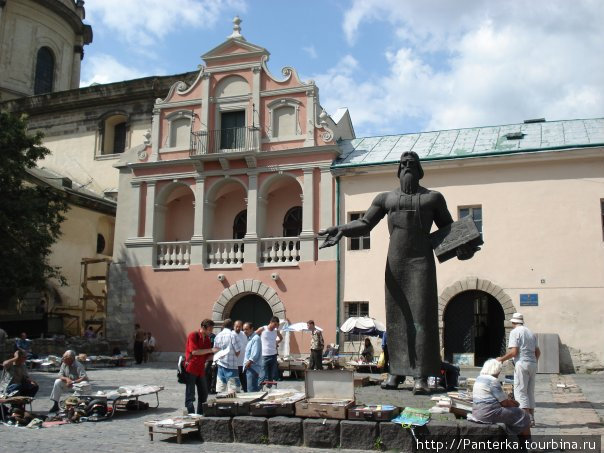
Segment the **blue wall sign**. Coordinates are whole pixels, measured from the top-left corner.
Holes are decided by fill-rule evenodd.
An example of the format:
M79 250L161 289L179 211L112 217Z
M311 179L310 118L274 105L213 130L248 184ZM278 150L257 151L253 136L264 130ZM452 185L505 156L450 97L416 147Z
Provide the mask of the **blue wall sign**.
M538 294L534 293L536 294L520 294L520 305L523 306L538 306Z

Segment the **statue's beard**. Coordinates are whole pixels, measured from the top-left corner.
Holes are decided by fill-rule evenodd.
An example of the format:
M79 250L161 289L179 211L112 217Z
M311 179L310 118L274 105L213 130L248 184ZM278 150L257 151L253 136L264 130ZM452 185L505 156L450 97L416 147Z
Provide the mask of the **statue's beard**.
M403 175L402 180L401 187L404 193L409 194L413 194L417 192L419 187L419 179L416 175L409 171L405 171Z

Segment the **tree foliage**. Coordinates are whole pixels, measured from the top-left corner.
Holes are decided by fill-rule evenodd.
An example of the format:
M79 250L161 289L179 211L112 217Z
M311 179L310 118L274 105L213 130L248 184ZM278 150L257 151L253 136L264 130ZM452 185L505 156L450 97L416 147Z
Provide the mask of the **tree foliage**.
M63 193L44 184L35 182L27 171L35 166L37 161L50 153L48 149L42 146L42 134L28 135L26 118L0 111L0 262L2 266L0 273L0 297L3 303L10 297L22 295L30 290L43 288L48 277L58 279L62 285L65 281L60 272L60 268L48 264L52 245L60 235L60 227L68 206Z

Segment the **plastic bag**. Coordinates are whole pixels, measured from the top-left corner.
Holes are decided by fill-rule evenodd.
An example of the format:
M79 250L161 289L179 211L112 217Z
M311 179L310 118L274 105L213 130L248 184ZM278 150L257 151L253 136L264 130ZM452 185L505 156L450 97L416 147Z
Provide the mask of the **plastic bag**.
M410 428L416 426L423 426L429 422L431 417L429 410L406 407L401 414L391 421L394 423L400 423L404 427Z
M385 364L385 355L383 351L382 351L378 359L377 366L379 368L384 368Z

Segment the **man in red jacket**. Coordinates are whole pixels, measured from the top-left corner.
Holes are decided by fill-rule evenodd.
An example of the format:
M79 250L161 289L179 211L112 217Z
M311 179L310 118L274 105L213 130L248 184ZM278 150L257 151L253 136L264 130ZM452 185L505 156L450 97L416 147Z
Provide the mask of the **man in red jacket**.
M211 355L220 349L211 347L210 336L213 330L214 322L209 319L204 319L201 323L199 331L190 333L187 338L185 355L186 365L186 382L185 405L189 413L194 413L195 388L197 388L198 401L197 406L197 414L202 414L202 404L207 401L208 389L205 374L205 364L206 360L211 358Z

